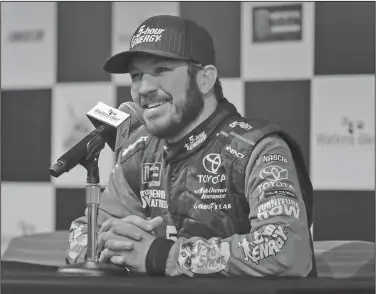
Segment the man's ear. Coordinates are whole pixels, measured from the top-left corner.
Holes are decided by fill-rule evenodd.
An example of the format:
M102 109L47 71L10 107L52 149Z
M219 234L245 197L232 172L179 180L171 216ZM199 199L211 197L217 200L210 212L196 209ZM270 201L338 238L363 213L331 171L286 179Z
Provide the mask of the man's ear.
M206 94L213 88L217 78L218 73L216 67L212 65L206 65L203 69L199 71L196 78L197 78L197 84L202 94Z

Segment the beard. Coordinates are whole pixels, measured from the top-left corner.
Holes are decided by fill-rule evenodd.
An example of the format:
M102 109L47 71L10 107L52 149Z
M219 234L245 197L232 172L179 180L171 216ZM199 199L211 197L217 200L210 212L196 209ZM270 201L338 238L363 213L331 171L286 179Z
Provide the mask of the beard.
M172 138L176 136L186 127L195 120L201 114L204 104L204 98L201 92L200 92L194 79L190 77L188 86L185 94L185 98L180 100L174 100L170 99L172 106L168 115L168 117L164 123L158 123L158 119L146 120L145 118L145 124L147 129L150 134L156 137L161 138L167 139ZM156 100L164 100L160 97L155 97Z

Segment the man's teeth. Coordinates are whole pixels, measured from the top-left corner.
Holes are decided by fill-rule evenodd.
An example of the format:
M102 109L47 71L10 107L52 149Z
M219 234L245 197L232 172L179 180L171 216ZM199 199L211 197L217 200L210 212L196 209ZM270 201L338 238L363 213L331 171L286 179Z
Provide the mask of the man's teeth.
M149 108L153 108L164 104L167 102L156 102L154 103L148 104L144 107Z

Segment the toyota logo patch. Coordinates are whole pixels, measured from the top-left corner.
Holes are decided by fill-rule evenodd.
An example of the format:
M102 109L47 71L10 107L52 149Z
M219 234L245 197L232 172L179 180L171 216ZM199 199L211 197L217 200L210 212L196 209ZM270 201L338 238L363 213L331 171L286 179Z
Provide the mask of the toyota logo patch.
M212 153L207 155L206 155L203 160L203 165L207 172L214 174L217 174L219 168L221 164L221 161L220 154Z
M263 179L268 180L273 183L274 183L281 180L287 180L288 178L288 170L275 165L271 165L266 167L260 171L260 178Z

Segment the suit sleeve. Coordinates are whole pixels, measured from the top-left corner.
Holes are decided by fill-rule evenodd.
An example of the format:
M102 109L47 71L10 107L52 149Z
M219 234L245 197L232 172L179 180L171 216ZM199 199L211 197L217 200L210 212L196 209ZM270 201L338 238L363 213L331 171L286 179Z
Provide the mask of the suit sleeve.
M108 181L108 185L101 195L97 221L99 229L103 222L110 218L116 218L120 219L130 215L136 215L145 218L137 188L129 183L138 183L137 177L139 170L136 166L140 166L139 161L139 157L135 155L129 158L124 162L124 151L119 153L117 162L111 173ZM86 257L87 237L87 210L86 208L85 215L74 220L71 224L69 232L69 236L68 247L66 257L66 263L71 264L84 261Z
M273 136L262 139L255 147L246 169L245 178L245 192L249 205L249 221L252 229L246 234L237 234L224 239L217 238L205 239L199 237L185 238L180 238L171 246L165 266L165 274L170 276L183 275L193 276L197 274L213 274L218 273L229 276L295 276L304 277L308 275L312 268L312 251L310 245L310 234L307 222L307 216L295 166L291 153L287 145L281 138Z

